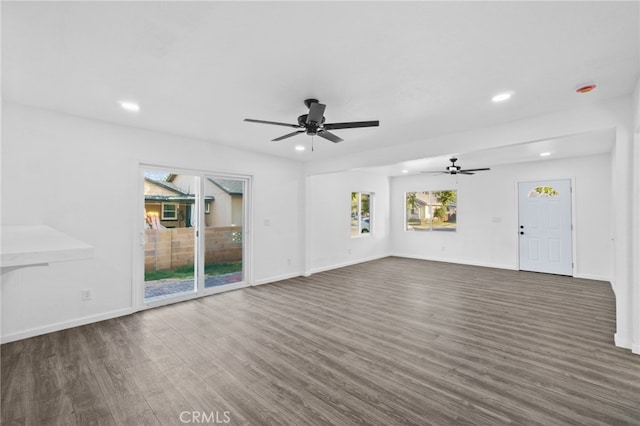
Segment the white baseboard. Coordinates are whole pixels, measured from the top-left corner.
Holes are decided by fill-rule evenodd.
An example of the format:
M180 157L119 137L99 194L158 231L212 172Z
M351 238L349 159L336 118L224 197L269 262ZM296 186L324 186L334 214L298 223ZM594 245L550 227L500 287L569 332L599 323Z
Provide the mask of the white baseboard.
M518 267L513 265L492 263L472 261L457 259L428 256L420 256L394 253L389 256L391 256L415 259L450 263L493 268L499 269L518 270ZM610 278L605 276L586 274L574 274L574 277L584 279L601 281L610 282Z
M298 272L287 274L286 274L278 276L272 277L267 278L254 281L253 286L256 286L271 283L288 279L296 278L297 277L302 276L302 274Z
M472 261L466 260L446 258L427 256L410 255L397 253L393 253L389 256L414 259L457 264L459 264L491 268L513 270L517 270L517 268L512 265Z
M134 313L136 311L130 307L126 308L107 312L52 324L46 326L33 328L5 335L0 338L1 343L7 343L49 333L63 330L88 324L127 315Z
M304 276L308 276L313 274L331 270L349 266L380 259L385 258L391 256L388 254L382 254L384 255L379 255L366 258L363 258L355 260L318 268L312 268L309 272L305 272Z
M614 342L615 346L627 349L632 349L631 339L625 338L621 336L617 333L615 333L614 336ZM640 347L635 349L640 350Z
M610 282L610 277L596 275L586 274L582 274L576 273L575 275L574 273L574 278L578 278L582 279L593 280L599 281Z

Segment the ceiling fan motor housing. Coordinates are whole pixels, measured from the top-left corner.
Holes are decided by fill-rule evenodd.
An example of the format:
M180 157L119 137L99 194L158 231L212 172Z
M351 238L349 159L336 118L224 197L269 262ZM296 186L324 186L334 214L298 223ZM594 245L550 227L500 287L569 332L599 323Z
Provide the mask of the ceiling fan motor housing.
M461 167L456 165L455 163L457 160L457 158L453 157L451 159L450 157L451 165L446 167L447 172L453 175L453 174L457 174Z
M300 126L305 128L307 135L316 135L320 126L325 122L325 118L323 115L321 123L317 123L312 121L307 122L308 118L308 114L303 114L298 117L297 121Z

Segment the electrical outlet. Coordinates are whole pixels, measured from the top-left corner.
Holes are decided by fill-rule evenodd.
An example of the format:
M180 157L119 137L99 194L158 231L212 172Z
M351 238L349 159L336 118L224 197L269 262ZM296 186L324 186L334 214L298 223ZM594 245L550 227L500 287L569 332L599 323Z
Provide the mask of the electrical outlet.
M83 289L82 292L82 301L87 301L92 299L92 289Z
M290 258L288 258L287 261L287 265L289 265L290 266L292 262Z

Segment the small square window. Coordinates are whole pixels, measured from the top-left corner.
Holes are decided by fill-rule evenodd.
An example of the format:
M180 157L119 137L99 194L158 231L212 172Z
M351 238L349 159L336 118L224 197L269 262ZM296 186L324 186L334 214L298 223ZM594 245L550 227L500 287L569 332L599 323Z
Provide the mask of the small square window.
M176 203L163 203L162 206L162 213L161 220L177 220L178 218L178 204Z

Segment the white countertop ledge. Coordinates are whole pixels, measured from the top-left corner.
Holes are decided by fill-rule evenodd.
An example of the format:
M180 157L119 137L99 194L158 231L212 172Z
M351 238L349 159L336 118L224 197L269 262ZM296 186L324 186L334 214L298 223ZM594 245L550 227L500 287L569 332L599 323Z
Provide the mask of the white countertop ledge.
M1 255L0 265L3 269L8 268L34 266L57 262L87 259L93 257L93 247L70 236L45 225L1 225L0 251Z

